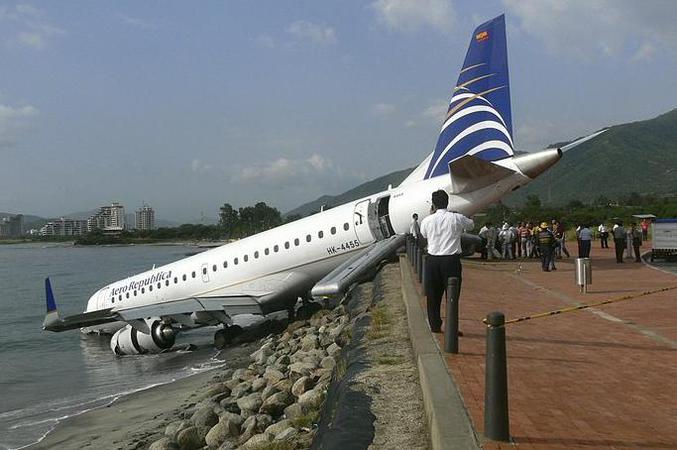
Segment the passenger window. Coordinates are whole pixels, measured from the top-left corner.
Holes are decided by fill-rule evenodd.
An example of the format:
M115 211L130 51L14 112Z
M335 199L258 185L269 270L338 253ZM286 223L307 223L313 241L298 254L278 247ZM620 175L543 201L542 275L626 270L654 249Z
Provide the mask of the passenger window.
M227 268L227 261L224 261L223 263L223 267L226 268Z
M133 293L134 296L137 296L137 292L136 289Z
M157 286L158 289L161 288L161 282L159 282L158 281Z
M349 225L346 221L343 226L344 230L348 231L349 229Z
M151 285L149 285L149 291L152 292L153 288L153 286Z
M278 252L279 250L279 246L277 245L275 245L273 249L275 251L273 252Z
M216 272L217 270L217 266L215 265L212 266L213 272Z
M297 246L298 246L300 242L298 238L295 238L294 241L294 245Z
M322 239L323 237L323 231L319 231L318 234L318 238Z
M336 227L331 227L331 230L330 231L332 235L336 234Z
M287 242L285 242L285 249L289 249L290 248L290 244L287 240Z
M196 274L194 270L191 275L192 275L192 278L195 278L196 276Z
M141 288L141 294L144 294L145 292L145 288Z
M168 278L165 282L165 285L168 286L170 285L170 282Z
M122 295L119 295L119 296L118 300L121 301L122 299Z
M127 300L130 296L128 292L127 291L126 295Z
M248 261L248 255L245 254L243 258L245 263L246 262Z
M306 241L309 242L311 242L311 236L309 233L306 237Z
M258 258L259 257L259 253L260 252L256 251L254 253L254 258Z
M264 252L265 255L269 255L269 250L270 249L266 248L265 247Z
M187 279L187 278L186 274L183 274L182 279L184 281L188 280Z
M234 264L237 265L238 263L238 258L236 258L238 257L234 258Z

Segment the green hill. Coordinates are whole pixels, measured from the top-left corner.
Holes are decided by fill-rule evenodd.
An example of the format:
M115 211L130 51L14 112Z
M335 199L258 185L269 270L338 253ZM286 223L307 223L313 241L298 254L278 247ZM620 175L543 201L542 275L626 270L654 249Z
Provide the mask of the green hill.
M285 216L299 215L303 217L319 211L322 205L326 205L327 208L340 205L357 199L377 193L386 189L389 185L398 186L414 168L410 168L390 173L386 175L364 183L339 195L325 195L313 201L304 204L286 213Z
M515 205L522 204L528 195L538 195L543 203L564 204L575 199L589 204L602 196L614 200L632 193L662 195L677 195L677 108L652 119L613 126L604 134L565 153L562 158L554 167L531 183L506 197L504 203ZM298 214L305 216L319 210L322 205L335 206L381 191L391 184L396 187L413 169L406 169L391 173L358 186L342 194L333 196L326 195L290 211L286 215ZM562 146L567 142L552 145Z
M521 204L529 194L537 194L544 203L563 204L575 199L588 203L602 196L613 199L632 193L662 195L677 194L677 108L652 119L613 126L604 134L565 153L560 161L546 173L525 187L506 197L505 204Z

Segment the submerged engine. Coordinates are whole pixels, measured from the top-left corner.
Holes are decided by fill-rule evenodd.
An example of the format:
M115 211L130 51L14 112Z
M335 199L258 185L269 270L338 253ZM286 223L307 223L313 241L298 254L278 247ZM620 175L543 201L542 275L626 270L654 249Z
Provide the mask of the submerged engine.
M128 325L116 332L111 339L110 344L111 350L117 355L133 355L151 353L159 353L172 347L175 341L177 330L167 324L163 323L159 320L146 321L150 334L144 333Z

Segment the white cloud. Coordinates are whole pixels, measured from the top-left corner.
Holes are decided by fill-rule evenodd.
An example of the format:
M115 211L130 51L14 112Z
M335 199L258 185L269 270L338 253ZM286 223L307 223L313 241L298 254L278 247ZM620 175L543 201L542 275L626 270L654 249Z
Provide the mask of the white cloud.
M378 21L390 29L401 31L415 31L423 28L432 27L444 33L448 33L451 29L455 20L455 12L451 0L377 0L371 4L371 8L375 13Z
M432 103L422 111L421 115L426 118L441 122L445 116L447 111L449 107L449 102L440 100Z
M327 180L349 178L362 178L353 172L348 172L337 166L329 159L322 155L315 153L305 158L294 158L280 157L269 162L254 164L240 167L231 177L231 182L235 184L249 184L253 183L281 188L293 186L312 184L327 184Z
M158 23L147 19L125 15L123 14L118 14L118 17L123 23L132 27L147 31L156 30L160 27Z
M396 110L396 106L391 104L385 103L378 103L373 105L371 109L371 113L376 117L385 118L393 114Z
M65 34L64 30L50 24L45 17L43 11L30 5L20 4L13 7L0 7L0 22L3 35L0 38L8 44L40 50L45 49L49 40L57 36Z
M533 36L544 44L548 52L555 55L567 55L586 60L592 60L595 56L616 57L626 54L635 55L629 59L639 61L652 57L656 48L666 48L673 56L677 55L677 28L674 24L674 19L677 15L677 2L669 1L638 2L634 0L572 0L564 2L559 0L503 0L509 14L514 17L518 17L520 30Z
M335 31L333 27L322 24L318 24L302 20L298 20L287 26L285 30L291 37L298 41L308 42L319 45L324 45L335 44L337 40Z
M0 104L0 148L8 148L14 146L21 135L33 124L33 120L39 113L38 109L32 106L14 107Z
M190 165L192 172L197 173L203 173L211 171L214 168L213 165L204 163L204 162L199 159L193 159Z
M264 34L257 36L254 40L254 42L257 46L269 49L273 49L276 47L276 43L274 39L269 35L265 34Z

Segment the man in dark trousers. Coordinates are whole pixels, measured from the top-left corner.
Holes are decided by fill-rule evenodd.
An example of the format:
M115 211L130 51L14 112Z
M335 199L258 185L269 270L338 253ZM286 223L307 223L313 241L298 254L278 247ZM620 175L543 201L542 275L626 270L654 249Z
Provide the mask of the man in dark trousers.
M613 233L615 247L616 261L618 263L623 263L623 253L626 248L626 232L620 220L613 229L612 233Z
M453 212L447 210L448 202L448 194L441 189L432 193L433 214L425 218L421 223L421 234L428 242L428 256L425 271L428 321L432 332L440 333L442 322L440 315L441 300L446 288L448 277L456 277L461 278L462 270L460 258L462 253L461 246L461 236L464 230L471 230L474 226L474 222L470 219L461 214Z

